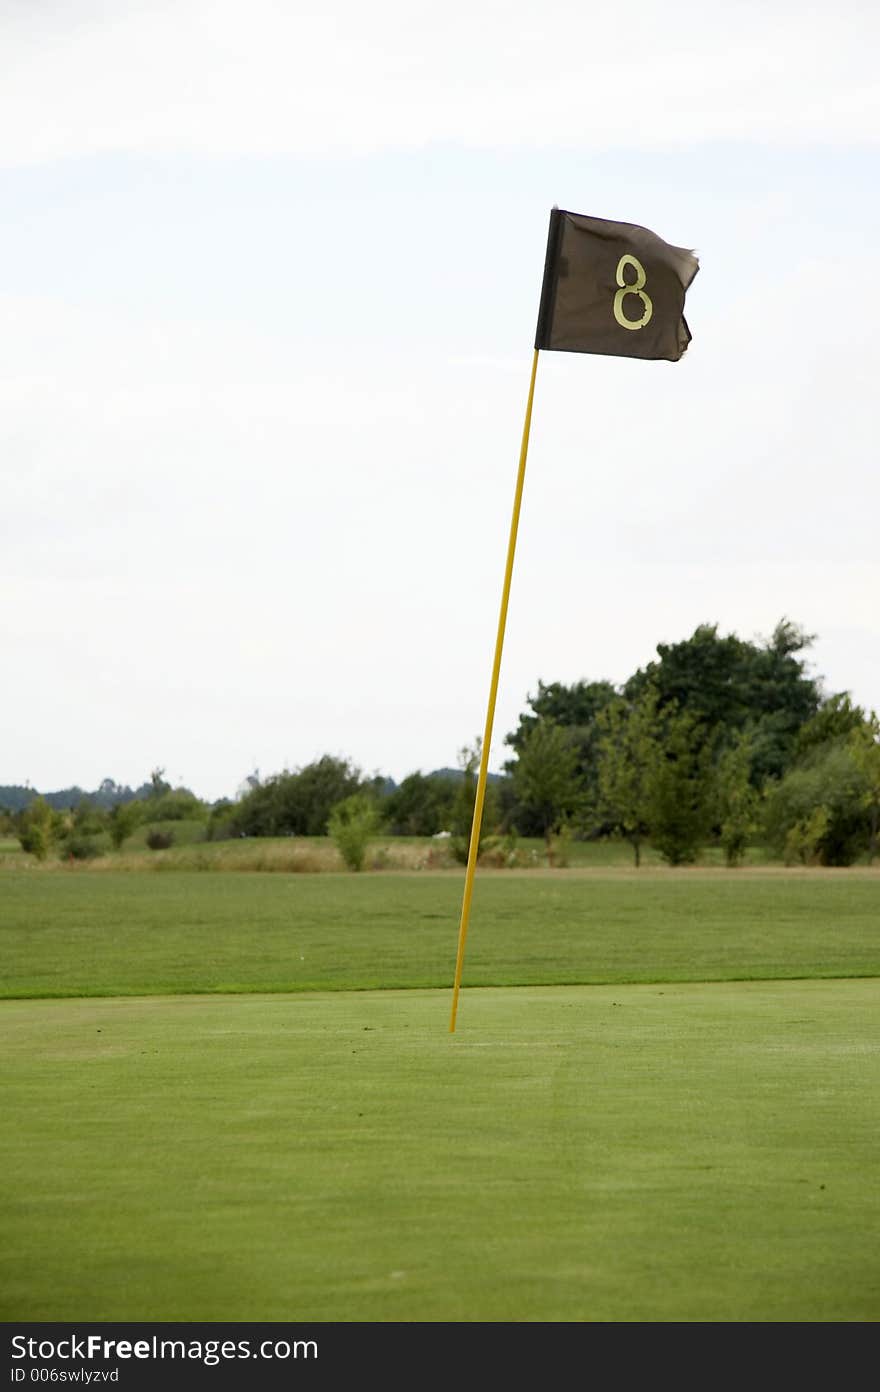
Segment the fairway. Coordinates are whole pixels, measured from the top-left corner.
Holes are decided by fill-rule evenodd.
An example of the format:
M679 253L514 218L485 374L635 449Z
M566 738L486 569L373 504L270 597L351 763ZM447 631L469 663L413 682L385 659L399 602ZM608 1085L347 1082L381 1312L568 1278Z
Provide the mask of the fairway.
M444 987L452 983L462 888L460 873L283 875L251 874L71 872L5 872L0 880L0 996L167 994L221 991L293 991ZM463 981L466 986L870 976L880 974L880 871L606 871L490 872L476 879Z
M416 992L5 1002L2 1319L9 1320L557 1321L874 1321L880 1316L880 1223L876 1125L880 1095L880 982L809 982L468 990L463 993L459 1033L447 1033L448 992Z

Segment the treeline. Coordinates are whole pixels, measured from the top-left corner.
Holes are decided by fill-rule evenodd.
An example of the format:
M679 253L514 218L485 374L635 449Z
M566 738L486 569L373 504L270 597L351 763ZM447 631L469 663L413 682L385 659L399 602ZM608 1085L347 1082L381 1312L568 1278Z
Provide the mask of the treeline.
M173 833L164 828L170 823L189 820L205 822L207 836L214 810L187 788L173 788L164 779L163 770L157 769L139 791L140 796L121 798L108 807L91 795L82 793L73 805L60 807L51 795L31 794L27 803L17 811L7 808L0 811L0 830L16 835L23 849L42 861L53 851L66 858L85 860L97 856L107 841L116 850L142 825L157 824L145 841L154 849L166 848L173 843ZM102 789L112 782L105 779Z
M503 844L513 864L517 837L543 837L551 863L566 839L626 838L637 866L647 842L672 865L692 863L708 843L722 846L728 865L739 865L749 845L760 841L789 863L844 865L876 856L880 815L880 727L876 715L853 704L848 693L823 694L804 657L813 639L783 619L768 640L751 642L704 624L682 643L657 645L657 658L618 687L607 681L539 684L506 743L511 752L503 774L489 779L481 831L481 851ZM463 862L467 857L480 750L478 742L460 749L458 769L411 773L399 785L382 775L367 777L347 759L327 755L311 764L262 779L254 773L237 800L206 804L187 789L172 789L157 769L136 796L117 796L110 805L85 795L63 813L39 797L5 817L25 848L40 857L52 846L73 857L93 853L98 835L118 847L142 824L188 819L203 820L206 838L333 835L348 864L358 869L367 839L376 834L425 837L446 833L452 853ZM105 779L103 793L119 786Z
M789 862L847 865L865 854L876 856L880 810L880 729L876 716L853 704L848 693L825 694L807 669L806 654L814 639L783 618L769 639L752 642L703 624L684 642L657 645L657 659L635 673L619 688L607 681L540 684L514 730L504 740L512 752L503 776L490 781L484 810L482 838L544 837L551 859L555 842L565 835L588 839L620 835L631 843L636 866L647 841L672 865L694 862L705 844L720 844L728 864L739 865L750 843L761 841ZM389 791L381 779L364 780L351 764L327 757L299 771L278 774L254 786L228 812L231 829L249 835L311 835L326 831L333 808L357 796L389 834L430 836L446 830L460 860L467 856L479 751L476 745L461 749L457 772L413 773Z
M687 641L657 647L657 659L616 689L606 682L542 685L507 741L517 756L507 764L513 795L512 813L521 831L548 837L567 823L589 837L618 834L632 843L635 865L647 840L671 865L693 862L708 842L722 845L728 865L739 864L749 844L759 839L788 862L849 865L865 853L876 856L880 807L880 726L876 716L853 704L848 693L825 694L806 668L805 653L813 639L783 619L768 640L756 643L718 634L717 626L701 625Z
M98 789L88 792L77 785L54 791L41 793L26 785L0 785L0 807L6 814L24 811L37 797L42 797L49 807L57 811L66 812L86 801L96 808L108 810L118 804L145 800L153 794L153 783L146 782L136 789L118 783L110 777L103 780Z

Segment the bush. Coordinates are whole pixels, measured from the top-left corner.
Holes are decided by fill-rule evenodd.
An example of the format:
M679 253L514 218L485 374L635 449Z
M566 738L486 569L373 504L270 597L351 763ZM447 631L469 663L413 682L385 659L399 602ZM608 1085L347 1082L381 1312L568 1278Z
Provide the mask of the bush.
M174 833L170 830L164 831L157 828L152 828L147 834L145 840L149 849L154 850L168 849L173 845L174 839Z
M563 822L557 833L550 841L548 859L551 864L558 868L566 868L570 865L571 847L573 836L571 828L567 822Z
M222 799L212 807L207 821L206 836L206 841L217 841L231 839L235 834L234 818L236 809L234 804L228 800Z
M296 771L279 774L264 782L255 784L234 808L232 819L234 831L256 836L323 836L328 832L330 811L349 797L357 794L361 785L361 774L347 760L324 756L319 760Z
M496 835L484 835L481 828L478 844L477 859L477 864L501 866L504 862L505 852L499 849L502 839ZM469 860L470 846L470 836L453 836L449 842L450 854L458 864L466 866Z
M169 789L158 796L149 798L139 806L144 820L157 821L182 820L205 820L208 816L206 805L187 789L180 788L173 790Z
M101 850L98 844L89 836L81 834L73 834L63 843L62 852L69 859L83 861L95 858L101 854Z
M348 868L359 872L363 866L369 842L379 828L379 817L373 801L364 794L354 794L336 805L330 813L328 827L329 833Z
M43 797L37 797L17 817L17 835L23 850L32 855L39 861L45 860L63 825L60 815L55 813Z
M116 803L109 814L108 821L109 832L113 846L116 850L120 850L124 842L131 834L137 826L139 819L139 804L132 802L127 804Z
M851 865L868 846L870 834L866 775L849 743L841 741L814 748L769 791L765 822L767 839L789 859L829 866Z

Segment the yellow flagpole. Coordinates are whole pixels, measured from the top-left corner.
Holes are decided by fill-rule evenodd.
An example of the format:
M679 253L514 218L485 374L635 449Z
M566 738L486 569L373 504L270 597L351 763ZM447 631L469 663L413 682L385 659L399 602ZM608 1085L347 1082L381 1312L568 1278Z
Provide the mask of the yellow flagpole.
M516 542L523 490L539 351L536 347L534 352L523 431L508 547L488 705L483 739L462 905L449 1032L455 1032L458 1001L484 803L491 741Z

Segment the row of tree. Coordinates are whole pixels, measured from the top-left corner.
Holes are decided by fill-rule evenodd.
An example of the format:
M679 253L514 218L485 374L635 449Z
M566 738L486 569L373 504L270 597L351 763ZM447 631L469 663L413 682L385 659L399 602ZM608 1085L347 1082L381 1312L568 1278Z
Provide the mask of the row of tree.
M15 834L24 850L42 861L53 850L72 859L87 859L99 852L101 841L106 837L115 849L120 849L126 840L143 824L153 824L155 829L149 843L157 848L171 844L171 837L157 825L187 820L211 821L212 809L188 789L171 787L164 779L164 769L154 769L150 781L142 786L139 797L118 800L109 807L80 790L77 800L72 806L58 806L50 796L36 795L16 811L8 808L0 812L0 829Z
M749 642L705 624L680 644L658 645L657 658L618 687L606 681L540 684L507 740L512 756L487 788L481 837L543 836L549 854L562 833L586 839L619 835L630 841L636 866L647 841L671 864L688 863L711 841L722 846L729 864L739 864L750 842L761 839L788 860L840 866L876 854L880 816L880 727L876 716L853 704L848 693L825 695L804 660L812 638L784 619L767 640ZM101 830L119 847L139 823L200 817L209 837L335 835L355 847L380 828L392 835L431 836L445 831L459 860L467 857L479 755L479 742L461 749L458 769L408 775L399 785L381 776L365 777L350 761L328 755L300 769L249 779L238 800L206 805L187 789L171 789L158 769L136 797L117 798L109 808L85 796L65 815L36 798L10 818L25 848L43 855L53 838L75 855Z
M509 763L523 829L548 835L563 822L573 820L587 836L616 832L631 841L636 865L646 839L673 865L693 861L708 839L722 844L729 864L738 864L751 840L761 838L787 859L834 865L850 864L864 852L876 855L880 804L880 726L875 715L855 706L846 692L824 697L803 656L812 639L784 619L766 642L749 643L733 635L720 637L715 626L702 626L684 643L657 646L658 658L617 690L604 683L582 683L572 687L542 685L509 741L518 756Z
M91 806L108 811L120 803L145 800L153 795L155 786L152 778L136 788L118 783L113 778L105 778L96 790L88 791L77 785L58 790L40 793L29 785L0 785L0 808L7 814L23 811L38 797L42 797L49 807L56 811L66 812L84 802L88 802Z
M540 684L506 741L513 755L487 789L482 834L544 836L549 851L563 829L583 839L617 835L630 841L636 866L647 841L672 865L693 862L707 841L722 845L729 865L738 864L752 840L762 840L787 859L841 866L876 852L880 814L880 728L875 714L854 705L846 692L826 696L807 668L806 653L813 639L784 618L769 639L751 642L704 624L682 643L657 645L657 658L617 688L608 681ZM413 773L391 790L381 778L365 782L351 765L328 757L299 771L282 773L252 787L229 812L231 827L246 834L315 834L326 827L333 806L357 795L370 799L389 833L425 836L450 831L454 852L466 859L479 752L478 745L462 748L457 772Z

